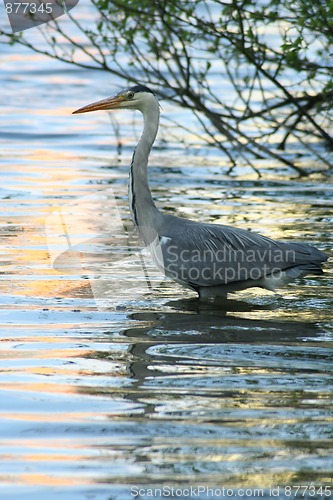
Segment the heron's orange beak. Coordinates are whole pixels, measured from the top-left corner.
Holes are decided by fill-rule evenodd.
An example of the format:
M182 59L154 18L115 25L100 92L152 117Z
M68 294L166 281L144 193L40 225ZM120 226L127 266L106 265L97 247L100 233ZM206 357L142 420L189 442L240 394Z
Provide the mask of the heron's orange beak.
M85 106L78 109L73 112L72 114L76 114L89 112L93 111L102 110L116 109L120 107L120 104L126 99L122 96L117 96L115 97L107 98L96 102Z

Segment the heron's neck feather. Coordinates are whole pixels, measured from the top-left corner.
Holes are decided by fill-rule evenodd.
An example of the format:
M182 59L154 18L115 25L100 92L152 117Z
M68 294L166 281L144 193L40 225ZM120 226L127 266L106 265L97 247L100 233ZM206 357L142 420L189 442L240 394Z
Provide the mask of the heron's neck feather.
M129 202L133 223L137 226L145 226L154 227L154 220L159 212L155 205L149 188L148 181L147 169L149 154L156 137L159 125L159 107L157 101L154 100L142 110L144 121L144 128L141 137L133 155L130 171L129 184Z

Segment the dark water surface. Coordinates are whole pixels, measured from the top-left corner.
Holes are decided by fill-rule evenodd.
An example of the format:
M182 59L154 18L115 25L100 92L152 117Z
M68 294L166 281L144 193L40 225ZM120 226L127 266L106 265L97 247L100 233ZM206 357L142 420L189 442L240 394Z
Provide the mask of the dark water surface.
M128 164L141 126L129 112L111 119L105 114L72 117L71 110L118 90L108 76L64 66L14 47L2 48L0 224L0 322L1 326L0 399L0 498L71 499L117 499L170 497L174 487L174 498L224 498L234 496L289 498L297 493L305 498L329 498L333 492L332 299L332 266L328 263L324 277L309 277L274 294L253 290L232 296L228 305L199 304L193 295L161 277L144 254L131 231L127 205ZM151 184L160 207L173 213L203 221L221 222L247 228L275 238L312 242L330 254L332 243L332 179L318 174L301 181L267 163L261 180L248 168L241 167L228 177L223 157L196 147L186 148L171 141L162 147L170 131L162 132L151 161ZM165 115L172 117L173 109L163 104ZM164 492L148 490L165 486Z

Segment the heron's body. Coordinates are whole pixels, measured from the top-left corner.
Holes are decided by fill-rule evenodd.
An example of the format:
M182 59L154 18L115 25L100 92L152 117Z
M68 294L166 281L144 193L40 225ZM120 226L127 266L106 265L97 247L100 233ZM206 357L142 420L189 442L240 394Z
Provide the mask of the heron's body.
M120 93L116 96L81 108L74 113L79 113L101 109L119 109L123 108L136 109L142 112L144 119L144 127L142 135L133 156L130 172L129 187L129 201L132 219L145 243L150 249L155 261L167 276L186 287L193 289L204 299L209 297L224 296L231 292L257 286L273 291L293 279L308 274L322 274L321 263L327 260L327 255L309 244L275 241L255 233L223 225L201 223L163 213L155 205L148 185L147 168L149 154L156 137L159 125L159 104L154 94L147 88L139 85Z

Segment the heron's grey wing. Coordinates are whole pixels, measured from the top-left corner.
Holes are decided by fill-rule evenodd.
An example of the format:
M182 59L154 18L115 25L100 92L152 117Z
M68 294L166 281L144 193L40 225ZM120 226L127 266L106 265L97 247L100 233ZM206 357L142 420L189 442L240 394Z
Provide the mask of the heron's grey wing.
M320 263L328 258L324 253L309 245L300 243L290 243L271 240L259 234L227 226L211 224L203 224L178 218L168 217L168 221L160 232L160 242L164 271L166 275L176 280L194 287L211 286L246 280L257 280L283 270L289 270L294 277L300 274L302 270L317 272L321 270Z

